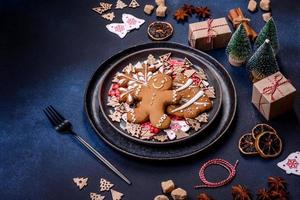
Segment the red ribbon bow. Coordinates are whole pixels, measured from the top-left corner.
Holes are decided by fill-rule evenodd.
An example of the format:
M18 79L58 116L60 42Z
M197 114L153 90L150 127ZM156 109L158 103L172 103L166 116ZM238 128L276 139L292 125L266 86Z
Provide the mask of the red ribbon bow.
M274 95L277 90L280 92L281 95L283 96L283 95L280 90L277 89L280 88L278 87L282 85L291 82L288 80L284 80L286 81L281 82L283 78L284 77L280 74L278 74L274 76L274 81L273 83L270 79L271 85L264 88L263 87L262 93L259 100L259 110L262 110L264 114L264 110L262 109L261 108L262 104L261 102L263 94L270 95L271 95L271 100L273 101L275 100Z
M274 81L271 86L270 86L263 88L263 94L271 95L271 99L275 101L274 94L278 88L280 86L284 84L289 82L289 80L286 80L282 82L281 81L283 78L283 76L279 74L274 76Z

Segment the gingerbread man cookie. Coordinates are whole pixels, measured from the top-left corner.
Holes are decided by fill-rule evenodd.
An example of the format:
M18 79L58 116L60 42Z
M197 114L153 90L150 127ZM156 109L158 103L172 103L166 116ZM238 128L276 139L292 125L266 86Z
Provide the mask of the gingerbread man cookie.
M121 94L120 95L120 102L127 102L128 104L132 104L133 102L133 93L136 88L140 85L146 85L147 83L153 75L153 73L156 69L155 65L151 64L150 60L149 62L140 63L139 61L136 65L134 65L130 64L125 67L122 72L122 73L118 72L115 77L117 81L118 86L120 86L119 90Z
M193 84L193 80L188 78L188 77L183 74L178 74L174 80L173 84L178 87L176 90L181 97L181 105L169 105L167 108L167 112L168 114L186 118L194 118L196 117L203 112L210 109L212 106L212 101L208 98L200 87Z
M180 96L175 90L171 90L172 86L172 78L165 74L159 73L150 78L146 85L139 85L135 90L133 94L133 98L138 101L137 107L131 111L127 113L127 121L133 123L138 123L138 124L146 122L150 120L151 124L156 127L160 129L165 129L169 127L171 120L165 112L165 108L169 105L176 104L180 101Z

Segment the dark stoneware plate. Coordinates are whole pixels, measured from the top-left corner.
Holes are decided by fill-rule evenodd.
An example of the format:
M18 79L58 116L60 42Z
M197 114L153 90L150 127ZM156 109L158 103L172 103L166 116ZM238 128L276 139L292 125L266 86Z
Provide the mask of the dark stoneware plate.
M172 49L172 50L164 48L145 48L145 49L127 53L129 50L124 51L118 54L117 55L117 59L107 61L102 64L99 69L95 74L93 78L98 80L96 86L99 90L99 101L100 111L99 116L94 116L100 118L105 118L109 124L111 126L117 131L124 136L135 141L150 145L160 145L173 144L185 141L190 139L201 133L213 122L219 111L221 106L222 98L222 93L220 89L220 84L218 79L215 75L215 71L208 63L203 61L192 55L188 54L180 49ZM172 58L180 59L182 60L186 57L195 65L192 67L196 69L200 67L205 71L209 82L211 86L214 86L216 99L214 99L212 109L208 111L209 117L209 121L201 127L198 131L190 130L189 131L190 136L185 138L162 142L157 141L145 140L140 139L129 135L126 131L121 128L120 123L112 121L109 116L111 107L107 106L108 100L108 95L111 83L113 78L117 72L121 72L124 67L130 63L134 64L140 61L146 60L149 54L151 54L158 58L161 55L165 54L171 52L172 54ZM141 48L139 47L134 47L133 49Z
M96 71L92 77L88 85L85 96L85 108L89 121L96 132L103 140L116 149L126 154L140 158L164 160L165 159L173 159L185 157L195 154L207 148L217 141L226 131L234 117L236 108L236 95L234 86L230 77L226 70L218 62L208 55L200 51L179 44L159 42L140 45L128 49L113 56L103 63ZM173 142L164 142L163 145L153 145L159 142L146 142L133 138L113 124L107 116L109 108L106 106L108 89L111 83L111 79L116 72L130 62L134 63L147 57L149 53L156 55L160 55L171 51L173 57L183 58L186 57L191 60L194 65L202 67L209 77L209 82L215 87L217 99L214 102L214 107L210 112L210 123L200 130L201 134L197 133L191 134L189 138L193 137L193 140L186 139L184 140L176 140Z

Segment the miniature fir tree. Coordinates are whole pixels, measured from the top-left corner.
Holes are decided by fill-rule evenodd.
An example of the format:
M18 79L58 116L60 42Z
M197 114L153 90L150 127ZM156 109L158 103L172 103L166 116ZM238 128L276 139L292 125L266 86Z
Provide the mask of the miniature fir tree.
M246 60L248 60L252 53L251 44L244 27L243 24L241 24L232 36L230 40L226 49L226 51L229 57L229 61L231 65L235 66L239 66L243 64Z
M255 82L275 73L275 72L279 71L279 68L272 48L271 43L269 39L266 39L264 43L258 48L254 54L249 60L247 66L251 72L253 77L253 81Z
M266 39L269 39L272 47L274 51L275 55L276 55L279 49L279 44L277 34L277 29L274 21L272 17L265 25L261 31L260 32L255 42L255 47L258 48L263 44Z

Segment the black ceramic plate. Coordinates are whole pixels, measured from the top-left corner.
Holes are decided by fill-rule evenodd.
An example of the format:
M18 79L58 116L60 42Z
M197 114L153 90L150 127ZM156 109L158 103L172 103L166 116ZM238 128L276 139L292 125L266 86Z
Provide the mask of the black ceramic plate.
M132 136L120 127L120 123L112 121L109 116L111 107L107 106L108 100L108 95L112 81L116 73L117 72L121 72L124 67L130 63L134 64L141 61L147 60L148 55L151 54L158 58L158 57L162 55L171 52L167 49L161 48L148 48L128 54L125 57L124 52L118 54L118 60L110 60L103 63L100 67L101 73L96 73L97 79L98 79L97 86L99 90L99 100L100 112L98 118L105 118L110 125L117 131L124 136L137 142L150 145L162 145L179 143L190 139L202 133L208 126L212 124L220 109L222 100L222 96L221 87L218 79L215 75L215 72L206 61L200 60L195 56L186 54L186 53L179 49L173 50L171 51L172 55L171 54L172 59L176 59L183 60L186 56L193 64L195 69L201 67L204 71L207 76L209 84L215 88L215 93L216 99L213 100L213 105L212 109L208 111L209 117L209 121L205 124L197 131L192 130L192 129L188 132L190 136L185 138L162 142L149 140L143 140Z
M128 49L113 56L103 63L96 71L92 77L88 85L85 96L85 109L89 120L96 133L105 141L114 148L128 155L140 158L161 160L181 158L196 154L204 150L220 139L222 135L226 132L234 117L236 108L236 95L233 83L227 71L214 59L208 55L202 52L179 44L158 42L140 45ZM148 55L151 51L152 54L160 55L164 53L170 52L180 58L188 57L194 63L199 63L200 67L208 66L209 72L206 71L209 77L218 80L212 84L220 89L218 90L223 97L220 102L220 112L214 120L212 124L200 134L195 134L192 140L181 141L180 143L156 146L144 144L133 140L123 135L112 126L103 113L100 108L98 96L101 83L110 84L110 82L102 82L102 77L109 77L120 69L111 68L111 66L117 66L121 62L134 62L141 59L133 56L137 53L141 55L144 54ZM106 92L105 89L100 92Z

